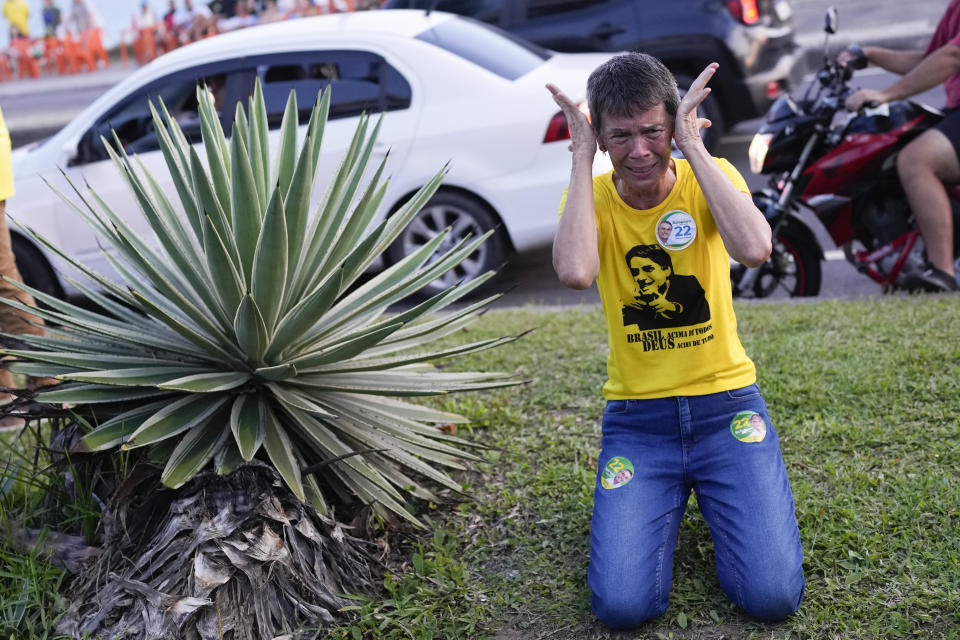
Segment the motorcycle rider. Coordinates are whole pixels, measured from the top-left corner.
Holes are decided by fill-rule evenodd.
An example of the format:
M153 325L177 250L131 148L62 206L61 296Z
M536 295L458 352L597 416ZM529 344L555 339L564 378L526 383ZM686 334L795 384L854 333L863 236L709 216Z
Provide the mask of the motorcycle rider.
M946 94L945 117L935 128L929 129L905 146L898 156L897 167L900 180L926 246L929 268L918 276L927 287L942 291L960 291L954 270L952 207L944 184L960 182L960 0L952 0L941 19L926 50L901 51L879 47L864 47L863 51L869 63L903 76L884 90L861 89L848 96L844 104L849 111L856 111L868 103L884 103L910 97L943 83Z

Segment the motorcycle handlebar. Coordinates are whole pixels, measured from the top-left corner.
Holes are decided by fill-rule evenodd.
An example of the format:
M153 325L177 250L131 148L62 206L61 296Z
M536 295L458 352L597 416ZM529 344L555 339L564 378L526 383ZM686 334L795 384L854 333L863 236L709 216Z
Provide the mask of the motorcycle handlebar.
M861 47L855 44L851 44L833 57L825 57L823 68L818 72L817 76L821 85L835 95L842 98L853 91L848 87L848 83L851 79L855 70L864 69L867 65L867 58Z
M850 44L837 55L837 63L842 67L850 69L850 71L863 69L869 64L865 53L860 45L856 44Z

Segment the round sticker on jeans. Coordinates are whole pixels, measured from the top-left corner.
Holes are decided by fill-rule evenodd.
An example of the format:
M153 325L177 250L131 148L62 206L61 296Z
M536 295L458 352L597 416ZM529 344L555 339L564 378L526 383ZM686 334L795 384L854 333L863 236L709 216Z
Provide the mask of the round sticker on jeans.
M656 228L657 241L664 248L673 251L685 249L694 241L697 233L697 227L693 218L686 211L674 210L665 214L658 220Z
M762 442L766 437L767 427L762 416L754 411L742 411L734 416L730 426L731 433L734 437L742 442L749 443Z
M627 458L618 456L610 459L604 468L601 475L601 486L605 489L614 489L629 483L634 474L634 468L631 462Z

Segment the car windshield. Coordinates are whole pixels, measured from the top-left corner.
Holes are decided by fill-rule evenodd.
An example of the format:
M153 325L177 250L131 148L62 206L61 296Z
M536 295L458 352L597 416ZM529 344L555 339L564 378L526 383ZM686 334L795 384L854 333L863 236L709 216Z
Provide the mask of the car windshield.
M458 17L444 22L418 35L418 39L443 49L461 57L508 80L515 80L541 65L552 56L552 52L499 29L466 17Z

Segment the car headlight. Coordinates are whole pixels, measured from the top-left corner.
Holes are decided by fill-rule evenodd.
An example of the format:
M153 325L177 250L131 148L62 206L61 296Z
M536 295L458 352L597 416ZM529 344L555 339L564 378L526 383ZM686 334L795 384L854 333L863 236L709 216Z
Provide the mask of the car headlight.
M756 133L752 140L748 150L748 156L751 171L757 174L761 174L770 143L773 137L773 133Z

